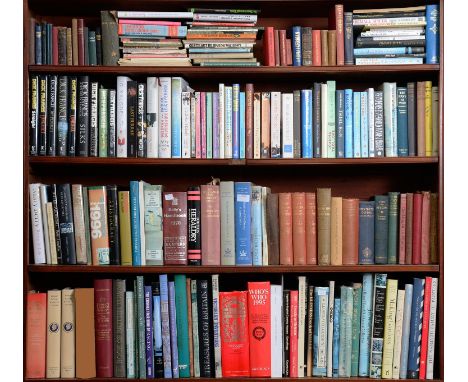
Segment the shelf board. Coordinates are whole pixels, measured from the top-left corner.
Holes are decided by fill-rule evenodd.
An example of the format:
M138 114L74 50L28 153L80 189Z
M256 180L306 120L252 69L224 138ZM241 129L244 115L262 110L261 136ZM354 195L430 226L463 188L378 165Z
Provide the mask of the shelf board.
M237 382L241 381L256 382L281 381L318 381L343 382L374 382L375 379L361 377L357 378L353 377L349 378L333 378L315 377L289 378L270 378L248 377L224 377L222 378L184 378L185 381L210 382L216 381L231 382ZM81 381L104 382L119 381L146 382L148 379L137 379L115 378L101 378L79 379L75 378L57 379L24 379L28 381L45 382ZM157 378L152 380L173 382L180 381L180 379L164 378L159 379ZM427 382L427 380L413 379L410 382ZM406 379L394 379L390 381L409 381ZM442 379L433 379L432 382L442 382Z
M75 265L29 265L28 270L32 273L95 273L118 274L158 274L163 273L172 274L176 273L191 274L206 274L217 273L221 274L246 273L335 273L387 272L390 273L439 272L439 265L355 265L333 266L301 265L285 266L287 265L271 266L171 266L167 265L161 266L117 266L113 265L107 266Z

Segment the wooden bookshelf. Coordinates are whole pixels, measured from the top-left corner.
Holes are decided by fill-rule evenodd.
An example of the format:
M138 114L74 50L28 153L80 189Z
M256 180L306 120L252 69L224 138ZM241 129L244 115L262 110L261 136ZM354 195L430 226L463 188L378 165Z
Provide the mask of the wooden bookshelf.
M26 292L33 289L42 291L61 286L90 286L94 278L103 276L118 277L141 275L152 277L162 273L209 274L217 273L240 285L249 277L262 279L301 274L324 280L332 278L338 282L359 281L359 274L365 272L385 272L404 280L429 275L439 278L438 322L435 359L434 382L444 381L444 132L444 0L436 0L240 0L235 2L235 8L253 8L261 10L259 25L275 25L279 27L289 27L293 25L310 25L321 30L327 25L329 9L337 3L344 4L345 9L400 7L440 3L440 65L335 66L319 67L266 67L244 68L74 66L29 65L29 17L34 17L67 26L72 17L82 17L94 24L98 23L100 9L171 11L179 11L196 6L208 8L234 7L232 0L83 0L64 5L63 0L24 0L24 50L23 73L24 84L23 131L23 232L24 322L26 318ZM212 177L230 180L250 180L258 184L268 186L275 192L312 190L318 187L331 187L334 195L364 198L391 191L413 192L419 190L428 190L439 193L439 265L275 266L243 267L219 266L147 266L141 267L119 266L87 266L33 265L28 186L32 182L50 183L115 184L128 187L129 180L142 179L155 184L164 184L168 190L183 191L188 185L207 183ZM213 89L218 82L253 82L260 89L294 90L318 81L334 79L359 88L374 86L384 81L410 81L431 80L439 86L439 157L375 158L349 159L262 159L258 160L202 159L29 157L29 75L41 73L70 74L89 74L91 78L110 82L118 74L142 79L148 75L182 76L199 89ZM301 378L305 381L327 380L337 382L371 381L367 378ZM244 380L266 382L271 378L222 378L230 382ZM94 378L94 382L126 381L131 379ZM63 381L63 379L33 379L37 381ZM207 382L212 379L191 378L200 382ZM256 53L261 52L261 45L257 44ZM293 378L280 378L289 382Z

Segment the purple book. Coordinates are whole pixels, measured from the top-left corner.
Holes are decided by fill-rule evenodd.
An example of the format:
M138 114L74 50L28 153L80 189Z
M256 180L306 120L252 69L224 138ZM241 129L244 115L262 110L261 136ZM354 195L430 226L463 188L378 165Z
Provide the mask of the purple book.
M240 149L239 151L240 145L240 121L239 108L240 110L239 99L240 89L239 84L233 84L232 91L232 159L240 159Z
M212 135L213 143L213 158L218 159L219 159L220 155L219 138L219 93L215 92L217 93L213 93L213 117L212 121L213 127L213 137Z
M172 281L168 283L169 285L169 310L170 332L171 347L172 365L172 378L179 378L178 352L177 337L176 315L175 298L175 283Z
M152 290L151 286L145 286L144 289L145 315L145 340L146 362L146 372L147 378L154 378L154 365L153 332L153 317Z
M201 131L201 144L202 158L206 158L207 157L206 152L207 152L206 141L207 130L206 129L206 92L200 92L200 113L201 119L200 117Z

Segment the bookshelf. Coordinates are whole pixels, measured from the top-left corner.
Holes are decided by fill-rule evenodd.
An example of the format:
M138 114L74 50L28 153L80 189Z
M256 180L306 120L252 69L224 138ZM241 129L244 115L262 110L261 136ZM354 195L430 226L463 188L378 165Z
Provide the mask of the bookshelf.
M23 66L24 92L23 129L24 133L23 150L23 238L24 316L26 320L26 293L34 289L43 291L48 288L90 286L94 278L105 275L112 277L156 274L161 273L209 274L216 273L226 275L231 282L245 282L244 274L263 279L269 275L276 280L281 274L301 274L326 279L332 275L338 283L363 272L384 272L408 281L413 277L433 276L439 278L439 298L434 381L444 381L444 123L444 85L443 81L444 59L444 1L440 0L440 65L342 66L318 67L265 67L243 68L79 66L29 65L29 19L32 15L54 23L69 24L71 17L83 17L88 22L97 23L100 9L170 11L178 11L195 6L210 8L233 7L231 0L84 0L65 4L60 0L23 0L24 57ZM426 189L439 193L438 219L439 235L439 265L277 266L243 267L217 266L162 266L131 267L127 266L59 266L33 264L28 185L34 182L52 183L57 182L81 183L85 185L114 183L126 187L131 179L142 179L155 184L164 184L170 191L183 191L190 185L209 182L210 176L241 181L248 180L271 187L273 192L302 191L328 186L335 195L368 198L372 195L396 190L404 192ZM28 100L30 75L42 73L69 74L87 74L98 79L111 79L118 75L127 75L139 79L150 74L185 77L196 89L213 90L220 80L228 82L253 82L259 90L297 90L301 84L331 79L344 82L352 87L363 88L376 85L384 81L432 80L439 85L439 157L376 158L368 159L262 159L258 160L206 159L170 159L29 157L29 109ZM438 3L430 0L290 0L241 0L235 2L235 7L261 9L260 26L271 25L282 27L307 24L319 29L327 26L329 8L338 2L344 4L345 9L399 7ZM335 382L371 380L369 378L325 378ZM261 42L255 48L257 57L261 57ZM267 381L271 378L247 378L252 381ZM223 381L238 381L246 378L223 378ZM111 381L116 379L97 378L92 381ZM201 382L211 380L206 378L196 378ZM302 378L310 381L324 378ZM62 379L47 379L47 381L62 381Z

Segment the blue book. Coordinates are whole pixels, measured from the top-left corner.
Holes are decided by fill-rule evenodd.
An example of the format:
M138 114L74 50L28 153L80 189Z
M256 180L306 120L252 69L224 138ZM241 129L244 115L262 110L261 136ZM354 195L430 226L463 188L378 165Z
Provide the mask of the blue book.
M354 92L353 95L353 158L360 158L361 156L361 98L361 92Z
M292 29L292 44L293 62L293 66L301 66L302 64L302 52L301 31L301 27L299 26L293 26Z
M341 301L340 324L340 341L339 356L338 377L350 377L351 373L351 364L352 342L352 330L353 308L353 287L341 286Z
M368 96L367 92L361 92L361 126L360 130L361 134L361 158L365 158L369 157L369 137L368 114Z
M407 95L407 87L397 87L397 153L399 157L408 156L408 118Z
M154 341L153 345L154 353L154 358L155 378L161 378L164 376L163 371L163 348L162 333L161 310L161 300L159 282L153 284L153 329Z
M426 8L426 57L425 64L439 64L440 36L440 28L439 24L440 20L439 9L439 5L427 5Z
M136 308L137 326L137 340L138 368L139 374L140 379L146 379L146 345L145 314L144 282L143 276L136 276L136 302L137 310Z
M239 84L233 84L232 89L232 159L239 159L240 156L239 153L240 128L239 123L239 95L240 89Z
M252 50L249 48L194 48L190 47L190 53L248 53Z
M132 260L133 266L141 266L141 250L140 227L140 218L139 195L139 181L130 181L130 203L131 225L132 251Z
M328 309L329 287L315 287L314 290L314 313L313 358L313 368L312 375L322 377L326 376L327 368L327 349Z
M161 326L163 349L163 358L164 378L172 378L171 346L170 329L169 306L168 279L166 274L161 274L163 275L159 275L160 289L161 311Z
M252 187L250 182L235 182L235 199L234 203L235 215L235 265L252 265L251 240L251 203Z
M361 325L359 364L358 377L369 377L369 372L370 357L369 353L371 341L372 319L373 284L373 277L371 273L366 273L363 275L362 290Z
M252 259L253 265L262 266L262 186L252 186L251 207L251 243Z
M151 286L144 286L145 312L145 335L146 365L146 374L147 378L154 378L154 365L153 363L154 359L153 336L153 321L152 290Z
M424 299L425 279L418 278L414 278L413 285L413 290L411 314L409 338L409 344L408 361L407 374L406 378L417 379L419 378L420 355L421 345L422 322Z
M359 264L374 264L374 244L375 210L375 201L360 201L359 204Z
M179 378L178 348L177 337L177 318L176 314L175 291L175 283L171 280L168 284L169 311L170 338L171 348L172 378Z
M358 57L364 56L379 55L384 55L391 54L402 55L409 54L420 53L419 50L415 50L410 47L375 47L371 48L354 48L354 55Z
M233 134L233 128L232 130L233 123L232 116L233 118L232 107L233 90L232 86L225 86L224 91L225 89L224 106L224 158L232 158Z
M332 364L332 377L338 377L339 367L339 360L340 338L340 320L341 298L335 298L334 306L333 327Z
M353 89L344 89L344 110L345 108L344 117L344 142L345 158L353 158L353 151L354 153L353 146Z
M213 158L213 111L212 107L213 93L211 92L206 92L206 158L211 159Z
M42 63L42 28L41 24L37 23L36 22L35 29L35 64L37 65L41 65Z
M239 106L239 128L240 132L239 147L239 153L240 159L245 159L245 133L246 135L245 126L245 113L246 111L245 106L246 108L245 99L245 92L240 92L239 95L239 101L240 99Z
M219 159L220 155L219 138L220 131L219 130L219 95L218 91L213 93L213 98L212 102L213 102L212 108L213 116L212 121L213 127L212 129L213 133L212 138L213 154L213 158L218 159Z
M413 288L413 284L405 284L405 302L403 315L402 332L401 352L400 359L400 379L407 379L408 362L409 346L410 332L411 312L412 308Z
M336 119L335 123L336 135L336 158L345 158L345 90L337 90L336 93L335 109Z
M305 89L301 91L301 134L302 140L301 144L302 150L302 158L313 158L313 149L312 126L312 89Z

